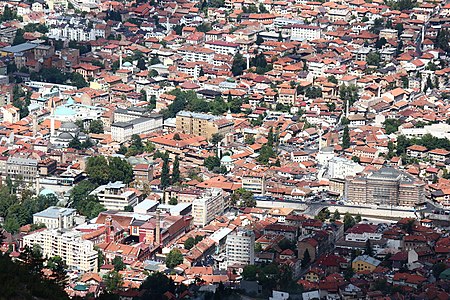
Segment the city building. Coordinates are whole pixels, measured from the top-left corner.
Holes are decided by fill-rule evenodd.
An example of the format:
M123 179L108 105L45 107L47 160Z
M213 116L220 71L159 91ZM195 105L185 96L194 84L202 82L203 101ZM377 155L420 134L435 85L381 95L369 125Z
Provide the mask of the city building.
M138 202L138 197L135 191L131 189L127 189L125 184L120 181L117 181L113 183L111 182L105 185L100 186L90 193L91 195L95 195L98 197L99 201L106 209L111 210L124 210L125 206L130 206L134 207Z
M149 132L163 127L163 116L159 114L149 114L145 109L141 108L133 107L126 109L127 110L118 108L114 113L114 122L111 126L111 135L113 140L119 142L123 142L131 139L131 136L135 134L141 134Z
M226 241L226 252L227 264L228 266L237 264L238 265L253 265L255 261L255 255L254 251L255 243L255 234L251 231L243 231L243 230L228 235Z
M84 240L81 233L82 232L56 229L48 229L30 234L23 237L23 245L31 247L35 244L39 245L42 249L43 257L49 257L60 256L65 262L69 268L85 272L97 271L98 265L98 252L94 248L94 244L90 241Z
M176 127L177 131L184 133L202 136L209 139L215 134L219 134L223 136L230 132L233 128L234 123L226 118L201 113L197 113L186 111L180 111L176 117Z
M258 174L254 173L256 174L247 174L242 177L242 188L249 191L253 192L254 194L263 195L265 194L266 190L266 179L264 175L262 174Z
M363 171L364 167L357 163L349 159L344 158L340 157L334 157L328 161L328 178L344 179L349 176L356 176L356 174Z
M350 201L358 203L393 206L406 206L411 207L424 201L424 183L411 175L390 167L382 167L381 169L364 176L350 177L346 178L345 198Z
M67 229L72 228L75 224L76 209L52 206L42 211L34 214L33 215L33 224L43 224L49 229L55 229L60 228Z
M223 213L224 209L224 198L221 189L213 188L209 189L198 198L194 199L192 203L192 208L193 224L196 226L202 227L206 225L210 222L217 216Z
M352 263L352 267L357 273L366 271L370 272L374 271L377 266L382 262L378 260L367 255L362 255L355 258Z

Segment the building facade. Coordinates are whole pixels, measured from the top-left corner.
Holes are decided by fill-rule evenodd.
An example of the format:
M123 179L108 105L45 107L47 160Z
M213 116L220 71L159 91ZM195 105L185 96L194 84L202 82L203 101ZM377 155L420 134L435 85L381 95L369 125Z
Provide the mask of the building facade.
M346 185L345 198L350 201L358 203L393 206L404 206L413 207L415 204L423 202L425 197L424 190L425 184L409 174L402 172L391 167L384 167L379 170L372 173L366 176L350 177L346 179Z
M95 195L98 197L99 201L106 209L111 210L124 210L125 206L130 206L134 207L138 202L138 197L134 191L127 189L125 184L120 181L117 181L113 183L111 182L105 185L100 186L90 193L91 195Z
M254 194L263 195L265 194L266 188L266 184L265 177L264 175L256 174L252 174L254 175L247 174L242 177L242 188L249 191L253 192Z
M234 123L231 121L223 117L220 117L207 114L190 112L186 111L180 111L176 117L176 127L177 131L188 134L191 134L205 137L205 138L209 139L215 134L219 134L224 136L228 133L233 129Z
M218 215L222 214L224 210L224 198L221 189L213 188L209 189L198 198L192 202L192 208L193 224L196 226L202 227L206 225L214 219Z
M253 265L255 261L254 246L255 248L255 237L253 231L239 231L235 233L228 235L226 241L226 249L227 265L229 266L237 264L240 265Z
M44 257L60 256L66 263L69 268L87 272L97 271L98 257L98 252L94 249L94 245L91 241L83 240L81 232L53 229L49 229L27 235L23 237L24 246L32 247L35 243L36 244L41 246Z
M76 210L71 208L67 208L54 206L52 206L42 211L34 214L33 215L33 224L43 224L49 229L65 229L72 228L75 224L74 218L76 215Z

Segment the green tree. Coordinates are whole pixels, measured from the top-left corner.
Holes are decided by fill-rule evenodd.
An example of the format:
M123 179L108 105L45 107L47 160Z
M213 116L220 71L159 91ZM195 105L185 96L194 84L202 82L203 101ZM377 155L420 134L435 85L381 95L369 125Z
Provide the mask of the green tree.
M88 158L86 167L86 171L91 181L95 183L96 184L100 185L108 183L110 178L109 173L109 168L107 159L103 156L94 156Z
M76 72L72 72L74 73L71 73L71 77L70 80L72 85L78 88L78 89L83 88L88 86L88 84L82 75Z
M170 185L170 178L169 171L170 173L169 164L169 156L167 152L166 152L163 158L163 163L161 173L161 180L160 178L161 184L161 188L164 189Z
M369 52L371 53L367 54L366 61L369 66L377 66L377 68L380 64L381 58L380 59L380 54L376 52Z
M112 261L112 265L114 266L114 270L118 272L124 270L126 267L123 261L122 257L116 255Z
M64 286L64 280L65 282L67 271L66 273L67 266L64 260L59 256L53 256L48 259L47 264L47 268L48 268L53 271L53 275L55 278L56 283L61 286Z
M446 29L441 29L438 33L435 44L436 44L436 47L441 49L447 53L447 54L450 53L450 43L449 45L450 39L450 30Z
M344 216L344 229L345 231L352 227L356 224L355 220L351 214L347 213Z
M69 143L68 147L71 148L79 150L82 149L82 144L78 138L77 136L74 136L70 142Z
M234 56L232 65L231 70L234 76L238 76L243 74L243 72L246 68L246 62L242 54L238 53Z
M397 155L399 156L405 153L406 152L406 148L410 146L410 141L403 135L401 135L397 137Z
M162 300L167 298L163 295L167 292L175 293L176 289L175 285L172 279L168 278L167 276L160 272L156 272L149 275L141 285L140 289L143 291L142 299Z
M367 255L372 256L373 254L373 247L372 247L370 239L367 239L366 243L365 248L364 254Z
M181 180L179 165L179 158L177 155L176 157L173 164L172 177L172 184L180 182Z
M362 219L360 214L358 213L355 217L355 222L357 223L361 222Z
M349 148L350 146L350 141L349 128L347 124L344 128L343 132L342 141L342 148L345 149Z
M223 139L223 135L219 134L220 133L217 133L213 134L210 141L213 145L217 146L219 142Z
M255 281L257 278L258 270L257 266L253 265L248 265L244 267L241 276L242 274L243 279L247 281Z
M340 214L338 210L335 210L334 215L333 213L333 218L336 220L340 220Z
M166 266L169 268L173 268L177 266L183 262L183 256L180 250L175 248L174 248L167 254L166 259Z
M171 205L177 205L178 203L178 199L175 197L171 197L169 200L168 204Z
M402 124L400 119L387 118L383 123L384 127L386 131L386 134L390 134L394 133L398 131L398 127Z
M104 133L103 122L100 120L93 120L90 122L89 131L90 133L99 134Z
M221 163L220 162L220 158L216 156L208 156L204 161L204 165L209 171L213 171L215 169L219 168Z
M106 290L110 292L116 291L121 289L123 285L123 279L121 274L116 271L111 271L104 275L103 280L106 287Z
M109 157L108 160L108 170L109 168L108 175L108 181L112 182L121 181L125 183L126 184L128 184L133 181L134 177L133 169L130 163L123 159L119 157Z
M190 237L186 239L184 243L184 248L188 250L189 250L195 246L195 239L192 237Z

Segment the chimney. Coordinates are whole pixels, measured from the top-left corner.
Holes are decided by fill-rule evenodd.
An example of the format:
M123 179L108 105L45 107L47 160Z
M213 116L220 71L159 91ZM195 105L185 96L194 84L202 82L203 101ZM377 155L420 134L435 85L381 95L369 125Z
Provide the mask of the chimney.
M58 229L61 230L63 229L63 222L61 213L59 213L58 216Z
M111 216L107 216L105 220L106 230L106 235L105 242L107 243L111 242L111 227L112 221L111 223L112 219Z
M161 244L161 236L160 219L160 210L157 210L156 213L156 245L159 247Z

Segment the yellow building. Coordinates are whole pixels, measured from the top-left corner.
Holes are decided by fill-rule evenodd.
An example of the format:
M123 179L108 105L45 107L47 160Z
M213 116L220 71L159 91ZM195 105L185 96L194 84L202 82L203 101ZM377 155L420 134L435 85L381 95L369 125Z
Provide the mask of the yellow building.
M360 272L366 271L373 272L376 268L376 267L382 262L378 260L367 255L362 255L355 258L352 263L352 267L357 273Z
M207 114L190 112L186 111L180 111L176 117L176 127L177 131L188 134L191 134L205 137L205 138L209 139L215 134L219 134L223 136L228 133L232 130L234 124L232 121L225 118L211 115Z

